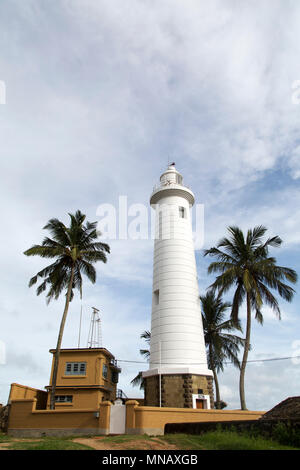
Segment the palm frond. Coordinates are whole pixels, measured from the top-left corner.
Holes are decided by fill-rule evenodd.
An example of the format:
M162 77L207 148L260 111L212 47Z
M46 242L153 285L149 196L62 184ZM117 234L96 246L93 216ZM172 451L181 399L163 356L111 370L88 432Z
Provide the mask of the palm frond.
M144 389L144 380L142 376L142 372L139 372L135 378L131 380L130 384L131 383L134 386L138 386L141 388L139 389Z
M237 353L239 352L239 348L243 343L243 339L231 333L235 328L241 331L241 326L238 320L235 322L231 319L224 321L224 317L225 311L231 307L231 304L227 302L223 302L220 296L221 295L215 296L214 291L210 289L205 296L200 297L202 308L202 317L204 333L205 343L209 351L208 358L208 364L210 369L218 371L223 370L224 362L228 357L236 365L238 365Z
M96 271L93 265L98 261L107 262L107 253L110 253L110 248L108 244L96 240L100 233L96 231L97 222L88 222L84 225L86 216L78 210L75 214L69 214L70 218L70 223L69 227L65 226L61 221L56 218L50 219L43 229L50 231L51 237L45 237L41 245L34 245L23 253L27 256L39 256L43 258L53 258L57 260L54 263L44 268L29 280L29 286L36 284L39 278L45 279L37 289L37 296L48 288L46 299L48 304L53 299L57 299L63 291L67 291L72 269L73 271L73 279L71 295L72 300L74 293L74 289L78 289L82 292L82 273L93 283L96 281Z
M23 253L27 256L39 256L43 258L54 258L61 255L61 250L56 247L45 246L41 245L34 245Z

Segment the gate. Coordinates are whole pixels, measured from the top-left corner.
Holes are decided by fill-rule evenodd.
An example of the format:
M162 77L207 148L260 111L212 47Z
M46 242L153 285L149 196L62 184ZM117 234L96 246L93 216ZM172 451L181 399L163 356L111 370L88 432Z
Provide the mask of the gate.
M110 425L109 434L124 434L125 432L126 411L126 407L124 404L118 403L120 401L118 400L117 399L115 404L111 406L110 415Z

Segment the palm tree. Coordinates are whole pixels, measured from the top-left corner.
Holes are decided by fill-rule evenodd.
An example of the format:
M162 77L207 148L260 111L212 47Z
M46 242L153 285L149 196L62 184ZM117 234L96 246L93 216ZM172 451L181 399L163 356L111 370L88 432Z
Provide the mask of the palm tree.
M202 307L202 317L205 341L208 351L208 362L209 368L213 371L216 393L216 409L222 409L221 403L219 386L217 372L224 370L224 361L228 358L235 366L240 368L240 364L237 355L239 351L239 347L244 345L245 341L243 338L229 333L236 329L242 332L240 322L235 323L230 319L225 321L225 313L227 309L231 307L230 303L222 301L221 297L216 297L214 291L210 290L204 296L200 296Z
M93 265L98 261L106 263L107 259L106 254L110 252L110 248L107 244L96 241L101 234L96 229L97 222L92 223L88 222L84 225L86 216L78 210L75 214L69 214L70 218L70 226L66 227L61 221L55 218L49 220L44 229L49 230L52 238L45 237L41 245L34 245L23 253L27 256L40 256L43 258L48 258L55 259L55 262L43 269L30 279L29 286L30 287L37 283L39 277L45 280L37 287L37 296L48 289L46 297L47 305L53 298L57 300L62 292L66 292L66 299L58 337L53 370L52 383L50 399L50 409L55 409L55 396L58 365L64 328L69 307L69 304L73 297L73 289L78 288L82 293L82 272L94 284L96 280L96 271Z
M240 391L241 409L246 410L244 383L245 372L250 344L251 320L251 312L255 310L255 318L259 323L263 324L263 315L261 310L264 303L270 307L280 320L281 314L278 302L271 290L277 291L282 298L289 302L293 299L294 289L284 282L285 280L295 284L298 276L294 270L286 267L277 266L275 257L269 257L269 247L279 247L282 243L281 237L277 236L262 241L267 230L263 225L248 230L245 237L240 228L233 226L228 228L230 236L220 240L217 246L204 251L204 256L208 255L216 258L217 261L211 263L208 269L208 273L220 273L210 287L221 295L234 287L231 317L233 321L237 321L241 305L246 300L247 315L245 344L240 373Z
M140 390L144 388L144 381L142 376L142 372L139 372L135 378L131 381L131 384L134 386L140 386ZM150 331L146 330L140 336L141 339L145 339L148 345L150 343L151 335ZM150 352L149 349L140 349L140 354L148 360L150 356Z

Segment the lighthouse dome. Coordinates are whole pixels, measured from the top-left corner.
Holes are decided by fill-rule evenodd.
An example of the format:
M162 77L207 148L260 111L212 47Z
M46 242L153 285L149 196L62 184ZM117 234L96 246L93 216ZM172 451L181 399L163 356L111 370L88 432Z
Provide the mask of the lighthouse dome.
M183 178L181 174L177 171L175 167L175 163L171 163L168 167L166 171L161 175L160 180L161 185L176 184L180 184L181 186L183 182Z
M183 178L181 174L175 167L175 163L171 163L173 164L168 165L167 170L160 176L160 180L159 184L154 186L150 201L151 206L157 203L162 197L172 196L184 196L188 201L191 208L194 203L194 196L192 191L187 187L183 185Z

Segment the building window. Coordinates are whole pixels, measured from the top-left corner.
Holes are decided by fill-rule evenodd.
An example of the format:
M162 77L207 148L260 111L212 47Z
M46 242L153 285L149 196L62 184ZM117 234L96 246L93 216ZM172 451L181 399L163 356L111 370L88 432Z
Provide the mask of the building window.
M159 303L159 290L155 290L153 293L153 297L154 305L158 305Z
M71 395L58 395L56 396L55 397L55 402L62 403L72 403L73 396Z
M103 378L107 379L108 375L108 366L105 364L103 364L102 374Z
M112 371L111 379L112 383L118 383L118 372L114 371Z
M186 211L184 207L180 206L179 207L179 217L182 218L186 218Z
M67 362L66 364L65 375L86 375L86 362Z

